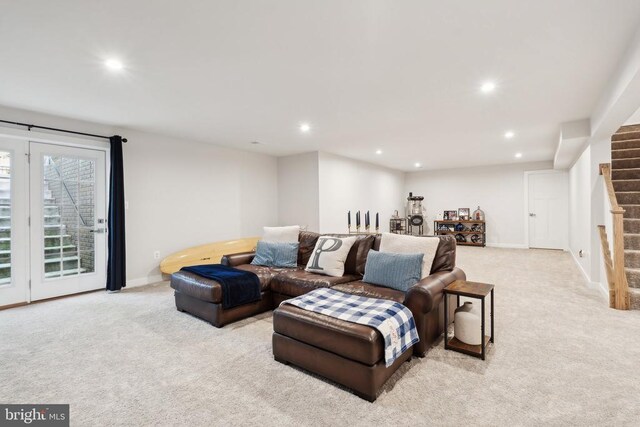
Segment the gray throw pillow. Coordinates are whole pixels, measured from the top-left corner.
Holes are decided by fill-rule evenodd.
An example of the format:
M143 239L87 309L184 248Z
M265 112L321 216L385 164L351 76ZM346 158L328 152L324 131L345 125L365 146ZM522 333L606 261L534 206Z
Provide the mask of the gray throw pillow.
M299 243L282 243L258 241L256 250L256 254L251 263L252 265L256 265L272 267L287 267L291 268L297 266L297 259Z
M424 253L410 254L387 253L370 250L368 254L363 281L367 283L378 285L406 292L414 285L421 280L422 265L424 256Z

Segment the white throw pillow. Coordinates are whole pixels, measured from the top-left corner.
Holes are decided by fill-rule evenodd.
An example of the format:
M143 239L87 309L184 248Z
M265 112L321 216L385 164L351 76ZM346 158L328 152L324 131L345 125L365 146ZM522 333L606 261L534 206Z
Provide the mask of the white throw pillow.
M298 243L300 228L299 224L294 226L270 227L263 227L264 232L263 236L262 241L266 242L277 243Z
M356 241L356 237L341 238L329 236L319 236L317 242L306 267L306 271L314 273L337 277L343 276L344 272L344 264L351 248Z
M431 268L440 240L438 237L425 237L402 235L391 233L382 233L380 248L380 252L408 254L423 253L424 255L422 267L422 278L429 276Z

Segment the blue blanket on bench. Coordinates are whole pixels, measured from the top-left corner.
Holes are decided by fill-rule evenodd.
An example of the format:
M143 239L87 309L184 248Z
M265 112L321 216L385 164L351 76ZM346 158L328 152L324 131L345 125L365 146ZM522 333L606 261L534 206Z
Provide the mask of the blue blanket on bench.
M219 264L210 264L208 265L202 265L183 267L181 271L190 272L206 278L217 281L221 285L222 291L222 305L223 309L227 309L258 301L261 299L261 288L259 278L255 273L241 270Z

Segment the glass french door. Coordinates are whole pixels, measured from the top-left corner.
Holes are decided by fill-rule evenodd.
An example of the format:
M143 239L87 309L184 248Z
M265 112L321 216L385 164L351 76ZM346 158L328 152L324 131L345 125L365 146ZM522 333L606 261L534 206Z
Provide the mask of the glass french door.
M104 151L66 146L30 142L30 255L31 301L103 288L106 281L106 155Z
M27 176L28 166L26 153L27 143L22 140L6 138L0 138L0 307L28 301L29 295L27 262L28 256L27 248L28 234L28 195Z
M86 291L106 287L106 151L32 142L23 139L1 136L0 141L0 307Z

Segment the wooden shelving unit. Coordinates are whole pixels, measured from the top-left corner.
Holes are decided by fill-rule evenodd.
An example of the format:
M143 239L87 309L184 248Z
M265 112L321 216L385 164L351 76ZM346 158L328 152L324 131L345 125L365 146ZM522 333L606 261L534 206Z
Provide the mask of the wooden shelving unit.
M457 245L486 247L486 222L481 220L436 220L434 223L434 235L445 235L449 234L454 236L461 235L465 237L465 241L463 241L456 239ZM466 229L461 231L456 231L455 228L457 224L462 224ZM476 230L474 231L470 230L474 225L479 226L481 230ZM471 240L474 235L478 236L478 241L474 242Z

